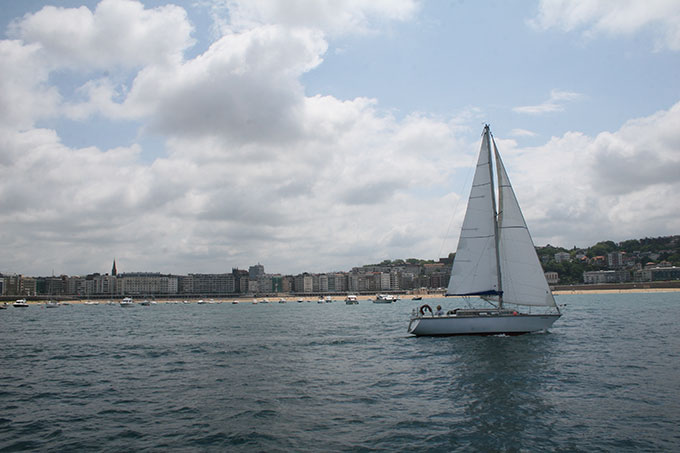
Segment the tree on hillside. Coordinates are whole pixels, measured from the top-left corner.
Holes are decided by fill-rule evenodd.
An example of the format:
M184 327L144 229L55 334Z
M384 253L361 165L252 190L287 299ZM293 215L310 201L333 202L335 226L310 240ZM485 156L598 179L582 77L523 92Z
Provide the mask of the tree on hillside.
M631 253L635 251L640 251L641 249L641 245L639 240L625 240L627 241L622 241L619 245L619 249L627 253Z
M612 241L602 241L589 248L587 252L587 256L591 258L595 256L605 256L609 253L613 252L617 250L617 245Z

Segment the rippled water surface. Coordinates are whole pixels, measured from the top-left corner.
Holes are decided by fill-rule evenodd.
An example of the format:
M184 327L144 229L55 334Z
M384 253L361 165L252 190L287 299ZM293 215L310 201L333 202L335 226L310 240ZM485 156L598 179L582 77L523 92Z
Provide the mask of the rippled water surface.
M56 309L37 308L0 310L2 345L0 352L0 451L356 451L680 451L680 293L558 296L558 302L566 305L565 315L546 333L518 336L415 338L406 333L410 310L418 304L406 299L390 305L362 302L358 305L305 303L269 304L162 305L135 307L73 305ZM446 299L445 308L458 302Z

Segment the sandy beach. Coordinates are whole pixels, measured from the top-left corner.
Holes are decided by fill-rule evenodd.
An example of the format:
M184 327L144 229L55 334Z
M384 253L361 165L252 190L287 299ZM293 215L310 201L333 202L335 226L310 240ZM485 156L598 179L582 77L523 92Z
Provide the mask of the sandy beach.
M238 297L199 299L186 299L187 303L195 304L202 300L207 304L220 303L262 303L266 299L268 303L278 303L281 298L285 299L287 303L295 303L301 298L306 302L317 302L319 296L287 295L282 295L263 297ZM562 289L553 291L553 295L602 294L652 293L680 292L680 287L670 287L666 288L650 288L594 289L577 289L569 290ZM108 305L110 300L79 299L59 299L60 304L71 304ZM418 296L427 299L446 298L441 292L432 294L399 294L400 301L410 301L413 297ZM182 304L185 300L175 299L156 299L156 303L161 304L169 303L176 304ZM27 297L27 303L31 305L44 305L47 300L32 300ZM358 300L367 301L375 299L375 294L357 296ZM334 302L344 302L346 296L332 296ZM112 298L113 305L118 305L122 298ZM133 301L138 304L145 300L140 298ZM15 300L6 300L7 305L13 304Z

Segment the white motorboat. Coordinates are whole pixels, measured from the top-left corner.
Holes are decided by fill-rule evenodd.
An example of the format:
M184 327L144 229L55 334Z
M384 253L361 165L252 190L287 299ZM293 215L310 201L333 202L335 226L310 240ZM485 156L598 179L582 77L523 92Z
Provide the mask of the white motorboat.
M56 308L60 306L59 302L51 300L49 300L49 301L45 303L45 308Z
M345 299L345 303L349 305L358 304L358 300L356 295L347 295Z
M131 307L135 305L135 304L132 298L130 297L126 297L121 300L120 305L122 307Z
M484 129L481 147L466 212L447 290L447 295L464 297L469 300L474 297L486 307L449 310L445 315L436 316L428 305L424 305L412 314L408 328L409 333L420 336L460 335L479 334L521 334L548 329L561 315L548 285L523 216L488 125ZM498 187L498 210L496 204L491 145L493 144ZM542 313L520 313L520 306L542 311Z
M395 296L387 294L378 294L374 300L372 301L375 303L386 303L386 304L395 302L397 299Z
M16 300L13 304L13 307L20 308L26 308L29 306L26 299L18 299L20 300Z

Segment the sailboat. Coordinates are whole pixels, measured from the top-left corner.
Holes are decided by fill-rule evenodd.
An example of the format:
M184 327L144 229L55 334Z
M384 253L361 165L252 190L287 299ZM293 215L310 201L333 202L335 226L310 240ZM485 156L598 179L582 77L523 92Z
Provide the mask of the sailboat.
M446 296L462 296L466 299L476 297L486 302L484 307L454 309L441 316L436 316L428 305L424 305L412 314L407 332L419 336L521 334L548 329L561 315L547 282L524 218L489 127L485 124L481 147ZM498 188L498 207L496 203L496 191L493 174L492 145ZM533 309L542 313L531 313ZM522 306L527 312L519 311Z

